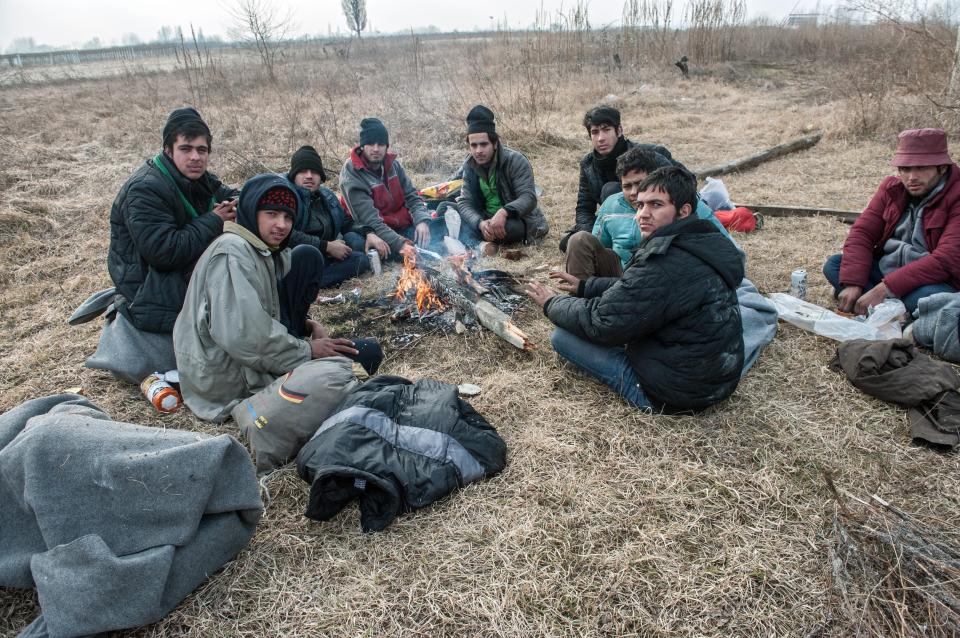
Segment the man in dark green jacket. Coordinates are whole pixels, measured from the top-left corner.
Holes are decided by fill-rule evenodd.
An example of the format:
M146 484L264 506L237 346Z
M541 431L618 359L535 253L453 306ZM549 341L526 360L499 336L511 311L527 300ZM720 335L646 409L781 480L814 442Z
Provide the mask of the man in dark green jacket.
M744 358L741 317L735 290L744 276L743 262L734 245L711 223L692 215L697 198L695 178L685 169L673 166L656 170L639 185L637 222L644 239L619 278L592 277L583 281L566 273L550 273L571 296L555 295L540 283L532 283L528 293L557 327L552 336L552 346L560 354L616 390L637 408L669 412L701 409L727 398L738 385Z

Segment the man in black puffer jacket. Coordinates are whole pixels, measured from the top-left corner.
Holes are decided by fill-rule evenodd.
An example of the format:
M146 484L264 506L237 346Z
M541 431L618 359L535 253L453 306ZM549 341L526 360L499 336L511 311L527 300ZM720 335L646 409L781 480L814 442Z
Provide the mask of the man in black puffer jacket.
M577 296L554 295L540 283L531 284L528 293L556 326L551 344L558 353L608 384L633 405L642 409L670 412L701 409L727 398L738 384L744 357L741 319L735 290L744 276L743 262L733 245L711 222L700 220L692 213L696 205L696 179L681 167L665 167L652 172L639 187L637 221L644 239L619 278L592 278L582 281L566 273L550 273L562 289Z
M113 204L110 215L111 235L107 267L118 293L117 309L138 330L153 333L172 333L174 324L182 306L194 264L210 243L223 232L223 223L234 219L236 190L226 187L206 169L213 137L198 112L193 107L182 107L171 112L163 129L163 150L138 168L122 187Z

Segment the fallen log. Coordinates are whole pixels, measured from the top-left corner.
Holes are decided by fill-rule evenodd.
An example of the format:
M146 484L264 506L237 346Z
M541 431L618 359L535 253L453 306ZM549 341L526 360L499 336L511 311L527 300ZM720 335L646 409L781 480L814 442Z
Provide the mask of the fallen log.
M439 294L457 307L460 311L474 315L480 324L501 338L519 349L527 351L533 350L535 346L524 333L512 321L511 317L480 296L473 287L461 284L455 277L449 276L431 267L420 266L429 282Z
M776 204L766 205L762 204L739 203L735 206L745 207L756 213L759 213L766 217L813 217L823 215L834 216L847 223L853 223L860 216L859 212L828 208L795 206Z
M816 145L822 137L821 131L813 134L791 140L755 154L739 158L727 163L694 171L698 179L702 179L748 169L763 163Z

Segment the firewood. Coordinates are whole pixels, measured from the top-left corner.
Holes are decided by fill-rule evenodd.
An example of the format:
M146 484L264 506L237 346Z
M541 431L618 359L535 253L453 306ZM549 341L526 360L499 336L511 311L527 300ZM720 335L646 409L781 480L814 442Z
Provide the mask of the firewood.
M794 139L749 156L742 157L727 163L694 171L699 179L704 179L709 176L716 176L755 167L762 163L784 156L788 154L809 148L817 144L822 136L821 132Z

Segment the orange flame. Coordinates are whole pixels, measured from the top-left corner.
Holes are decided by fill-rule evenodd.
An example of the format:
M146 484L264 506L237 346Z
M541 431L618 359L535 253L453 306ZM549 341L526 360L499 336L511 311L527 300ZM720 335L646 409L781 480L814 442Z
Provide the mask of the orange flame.
M433 309L441 310L445 305L435 293L421 270L416 267L416 257L414 253L409 253L404 256L403 270L399 279L395 296L396 300L403 300L411 290L415 290L416 303L418 311L421 315Z

